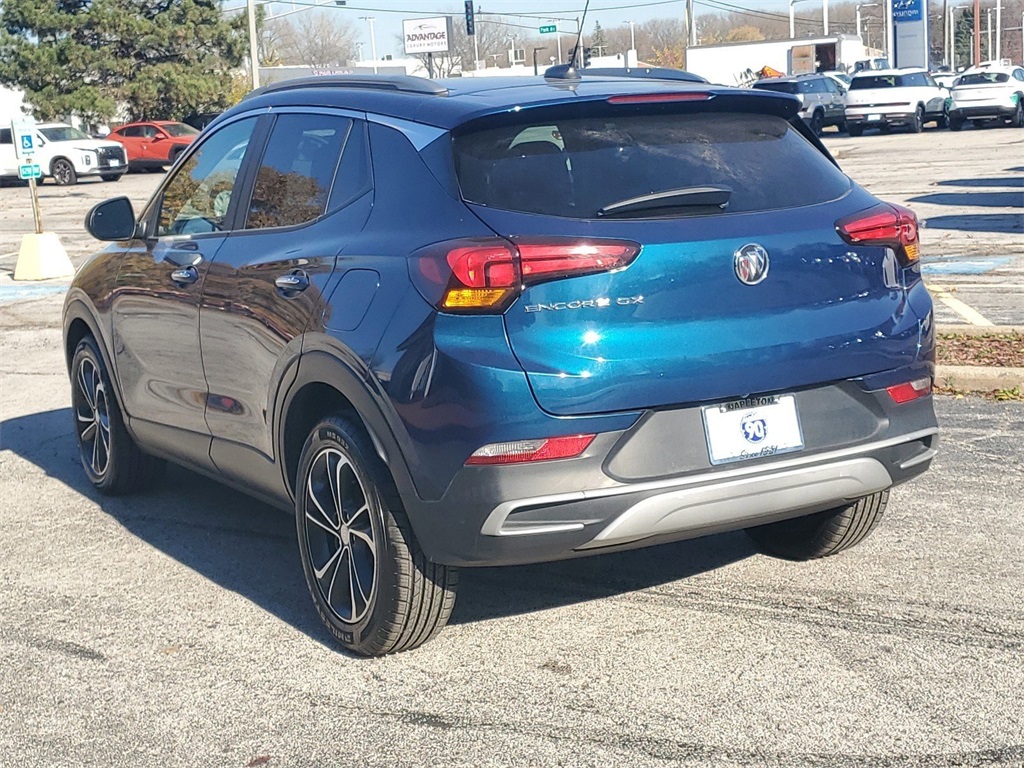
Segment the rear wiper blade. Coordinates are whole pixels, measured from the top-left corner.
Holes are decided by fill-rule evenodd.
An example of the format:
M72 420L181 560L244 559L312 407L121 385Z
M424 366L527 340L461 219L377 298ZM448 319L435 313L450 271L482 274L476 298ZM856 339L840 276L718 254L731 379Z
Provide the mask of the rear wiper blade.
M656 209L666 209L686 207L716 207L723 210L728 204L733 189L722 186L693 186L647 194L611 203L599 209L597 213L599 217Z

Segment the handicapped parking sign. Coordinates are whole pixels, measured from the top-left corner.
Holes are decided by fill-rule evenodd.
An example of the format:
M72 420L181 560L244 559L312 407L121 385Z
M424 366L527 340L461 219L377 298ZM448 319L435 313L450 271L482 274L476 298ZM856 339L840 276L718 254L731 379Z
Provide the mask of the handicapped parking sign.
M36 142L35 143L36 126L35 121L30 119L20 119L12 121L11 125L14 142L15 153L18 159L24 161L32 157L35 152Z

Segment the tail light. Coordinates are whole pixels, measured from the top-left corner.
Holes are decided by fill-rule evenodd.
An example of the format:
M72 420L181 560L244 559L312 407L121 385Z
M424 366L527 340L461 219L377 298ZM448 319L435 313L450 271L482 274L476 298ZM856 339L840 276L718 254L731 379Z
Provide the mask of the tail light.
M474 452L466 462L467 465L487 465L523 463L579 457L596 437L592 434L587 435L574 435L543 439L511 441L486 445Z
M503 311L526 286L547 281L617 270L628 266L639 252L640 246L630 241L568 239L564 238L537 239L519 238L512 240L497 238L449 241L430 246L414 255L412 273L414 281L425 297L441 310L449 312L496 313Z
M927 377L907 382L900 384L887 387L887 392L895 403L902 404L927 396L932 392L932 379Z
M918 221L915 212L899 205L884 203L840 220L836 224L837 233L848 243L855 245L871 245L888 246L894 250L904 266L908 266L917 262L920 255Z

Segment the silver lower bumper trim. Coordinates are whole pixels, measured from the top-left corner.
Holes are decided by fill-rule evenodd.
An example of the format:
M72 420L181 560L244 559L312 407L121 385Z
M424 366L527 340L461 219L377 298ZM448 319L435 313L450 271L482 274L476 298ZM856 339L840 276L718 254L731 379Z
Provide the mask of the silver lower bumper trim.
M664 491L633 506L605 528L588 546L606 546L616 541L610 539L612 529L633 509L649 501L679 498L687 510L686 517L698 514L693 504L686 506L684 499L711 498L713 507L729 508L739 522L792 509L811 508L823 494L824 502L862 497L891 486L892 479L881 463L865 454L937 435L938 429L934 427L869 443L817 454L799 455L766 465L755 463L717 472L595 489L509 500L496 506L488 516L481 529L483 536L526 536L580 530L586 526L579 522L544 523L516 526L505 523L517 510L643 492ZM757 497L766 488L783 490L774 481L781 476L799 483L802 476L807 483L786 497L795 503L751 515L745 515L743 504L733 502L738 499L748 505L760 503ZM934 458L937 450L930 448L900 465L904 469ZM662 531L653 531L634 538L656 535ZM722 517L717 524L727 523L733 517ZM708 526L687 526L676 531ZM710 508L699 514L713 514ZM775 496L776 502L781 503L782 496ZM599 539L608 532L606 539Z
M609 546L661 535L684 533L729 524L738 528L756 523L757 519L863 497L891 487L892 479L882 464L873 458L860 458L819 466L795 469L764 476L744 478L702 487L681 489L653 496L636 503L617 517L580 549Z

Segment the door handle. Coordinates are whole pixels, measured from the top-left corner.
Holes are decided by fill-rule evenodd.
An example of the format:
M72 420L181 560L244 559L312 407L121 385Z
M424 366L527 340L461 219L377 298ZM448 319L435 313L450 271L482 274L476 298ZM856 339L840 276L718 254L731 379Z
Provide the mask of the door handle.
M296 271L276 277L275 284L276 288L283 293L286 297L300 293L309 287L309 278L303 271Z
M199 274L195 267L189 266L176 269L170 273L172 281L179 285L186 285L194 283L198 280Z

